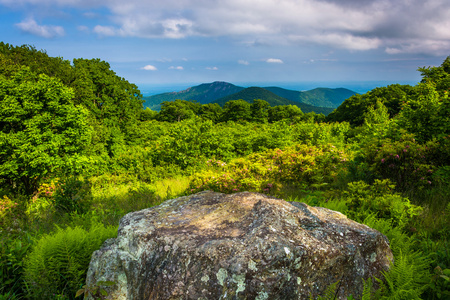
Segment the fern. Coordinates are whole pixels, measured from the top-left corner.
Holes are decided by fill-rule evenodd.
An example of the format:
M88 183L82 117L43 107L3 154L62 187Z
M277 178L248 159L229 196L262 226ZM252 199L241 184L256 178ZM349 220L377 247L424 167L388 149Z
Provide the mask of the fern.
M324 292L325 293L321 296L319 296L315 299L318 300L332 300L336 299L336 295L338 287L339 281L336 282L328 286ZM313 300L313 298L311 294L309 300Z
M369 215L364 221L365 224L377 230L386 235L390 242L395 261L388 272L383 272L383 280L377 279L380 284L381 290L381 295L378 299L387 299L392 300L403 299L407 300L414 299L421 299L420 296L428 286L430 275L429 270L430 258L417 251L413 251L414 240L397 227L393 227L391 220L378 219L373 215Z
M378 298L374 291L373 282L371 278L370 278L366 281L364 281L363 292L361 298L361 300L374 300Z
M31 297L39 299L49 298L50 295L55 294L59 295L64 294L75 295L76 292L83 284L93 251L97 250L106 239L116 235L117 228L113 227L104 227L101 223L93 226L87 231L79 227L62 229L58 228L55 234L42 236L29 255L25 260L25 277L29 287L29 292Z
M421 252L410 252L407 256L401 253L396 258L395 264L393 264L388 272L383 272L384 281L377 279L380 283L383 295L381 299L398 300L411 300L415 299L420 300L420 296L427 287L429 281L430 275L428 271L428 267L430 262L428 258L423 256Z
M373 213L364 219L363 223L368 226L379 231L387 237L390 243L390 247L395 257L402 253L406 254L412 251L413 243L413 238L409 236L398 227L394 227L391 220L377 218Z

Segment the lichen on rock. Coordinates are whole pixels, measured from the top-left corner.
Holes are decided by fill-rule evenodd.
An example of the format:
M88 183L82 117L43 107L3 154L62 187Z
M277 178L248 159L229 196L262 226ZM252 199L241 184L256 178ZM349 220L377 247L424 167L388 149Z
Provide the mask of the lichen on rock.
M387 238L377 231L349 219L341 213L318 207L312 207L302 203L288 202L261 194L245 192L229 195L208 191L169 200L158 206L127 214L121 219L117 238L108 240L92 257L86 283L92 285L99 281L115 281L115 285L107 289L111 299L307 299L321 294L330 285L340 280L338 298L342 299L351 294L356 298L362 294L363 281L374 276L381 277L381 271L387 270L393 258Z

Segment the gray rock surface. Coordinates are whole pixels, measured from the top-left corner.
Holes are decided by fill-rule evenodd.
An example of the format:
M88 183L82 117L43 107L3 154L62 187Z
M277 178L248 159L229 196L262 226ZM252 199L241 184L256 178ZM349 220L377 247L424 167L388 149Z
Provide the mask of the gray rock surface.
M363 280L373 276L381 277L381 270L387 270L393 258L387 238L375 230L346 218L343 214L320 207L311 207L302 203L288 202L261 194L244 192L230 195L207 191L196 194L169 200L158 206L128 214L121 219L117 238L108 240L92 256L86 283L92 285L99 281L113 281L117 284L107 290L111 299L307 299L321 294L330 285L340 280L339 299L351 294L356 298L362 294Z

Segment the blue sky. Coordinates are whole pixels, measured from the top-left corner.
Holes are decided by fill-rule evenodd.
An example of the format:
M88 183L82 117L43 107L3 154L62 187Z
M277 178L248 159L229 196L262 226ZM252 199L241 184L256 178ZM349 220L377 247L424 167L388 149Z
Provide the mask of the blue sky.
M69 60L76 58L99 58L108 62L118 75L140 86L186 86L219 80L237 84L252 83L275 85L279 83L334 83L380 81L391 83L417 82L420 78L417 67L439 65L450 53L450 1L444 0L202 0L0 0L0 40L15 45L28 44L47 51L49 55L62 57Z

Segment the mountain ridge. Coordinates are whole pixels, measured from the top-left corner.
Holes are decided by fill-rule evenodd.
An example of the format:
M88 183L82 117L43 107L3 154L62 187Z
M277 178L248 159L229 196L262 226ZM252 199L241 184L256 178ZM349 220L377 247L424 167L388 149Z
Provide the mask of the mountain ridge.
M313 112L328 114L342 103L345 99L357 93L344 88L317 88L306 91L296 91L274 86L266 87L252 87L246 88L222 81L215 81L211 83L205 83L195 86L190 87L184 90L176 92L170 92L144 97L144 106L156 110L160 110L160 104L165 101L174 101L178 99L185 100L194 100L201 104L214 103L218 103L223 106L226 101L242 99L251 102L255 99L261 99L267 101L271 106L280 105L296 105L306 112L315 111Z

